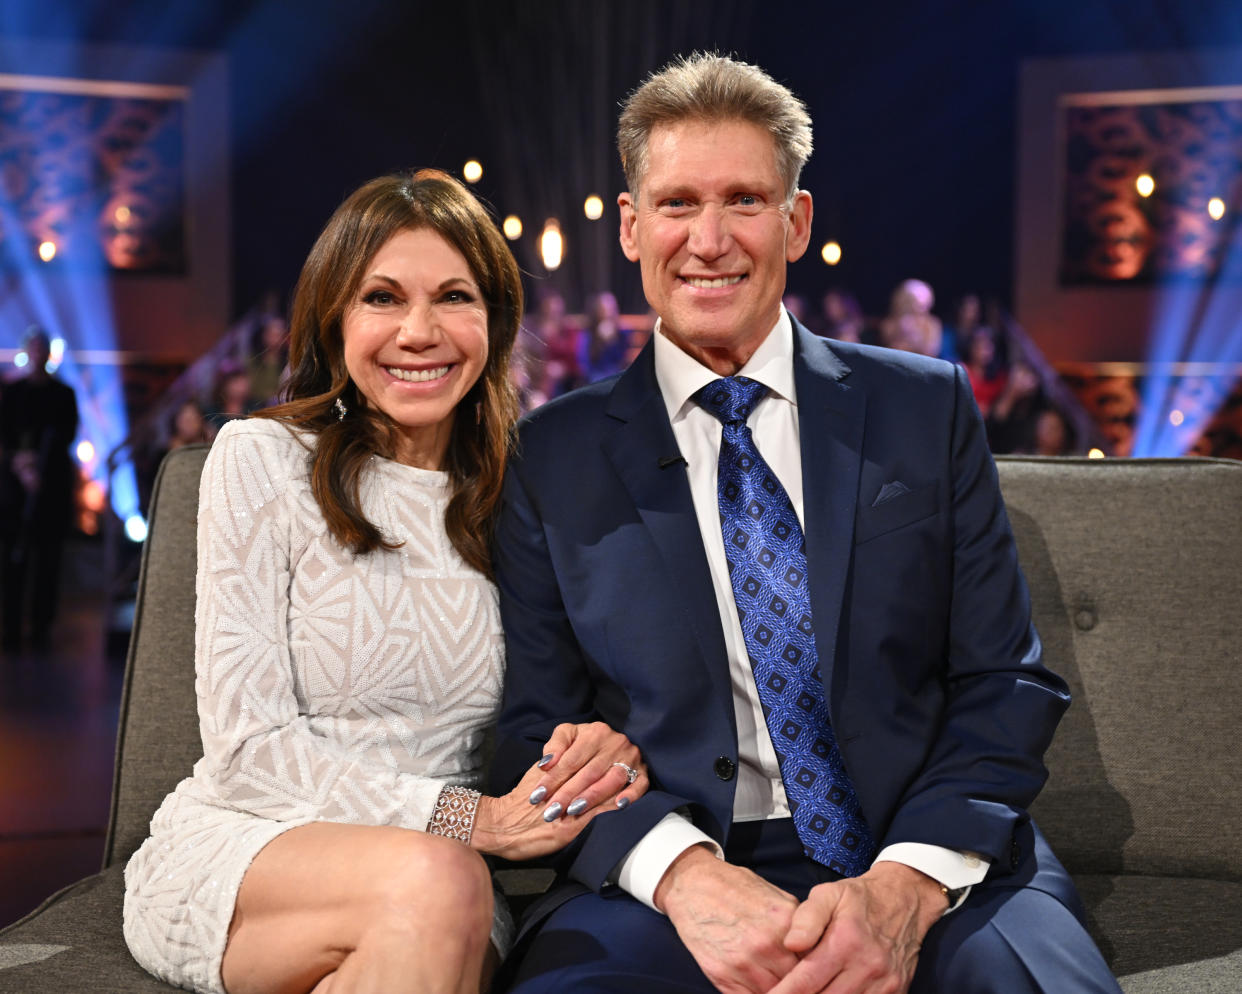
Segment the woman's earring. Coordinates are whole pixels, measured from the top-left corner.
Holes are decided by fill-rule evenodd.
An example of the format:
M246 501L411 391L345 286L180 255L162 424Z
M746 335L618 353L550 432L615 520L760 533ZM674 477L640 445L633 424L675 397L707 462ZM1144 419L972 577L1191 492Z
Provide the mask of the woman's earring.
M336 413L337 419L339 421L343 421L347 414L347 408L342 399L339 396L334 402L333 407Z

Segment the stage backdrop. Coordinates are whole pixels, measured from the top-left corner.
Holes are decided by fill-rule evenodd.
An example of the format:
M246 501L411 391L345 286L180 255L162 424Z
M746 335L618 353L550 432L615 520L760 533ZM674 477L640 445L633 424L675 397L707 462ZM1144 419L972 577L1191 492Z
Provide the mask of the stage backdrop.
M112 351L115 363L186 361L207 350L225 330L230 316L230 170L227 79L224 58L218 54L178 50L31 42L0 37L0 252L3 258L1 350L13 347L26 324L38 322L66 339L70 349L91 351L98 358Z

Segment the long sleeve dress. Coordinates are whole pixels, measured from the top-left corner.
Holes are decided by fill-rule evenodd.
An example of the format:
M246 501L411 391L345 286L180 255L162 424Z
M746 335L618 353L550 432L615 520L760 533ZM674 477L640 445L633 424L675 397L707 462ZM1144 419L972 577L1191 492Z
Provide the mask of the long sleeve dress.
M146 969L170 983L211 994L222 992L220 966L238 889L251 860L273 837L314 820L425 829L441 789L448 784L479 786L483 737L498 709L505 660L495 587L459 558L442 524L450 493L448 475L374 458L364 475L360 494L364 513L399 548L355 556L334 541L311 494L307 442L277 421L247 420L224 425L208 457L200 486L195 664L198 710L205 755L155 812L150 836L127 865L123 932L132 954ZM499 897L492 937L503 955L511 939L512 923Z

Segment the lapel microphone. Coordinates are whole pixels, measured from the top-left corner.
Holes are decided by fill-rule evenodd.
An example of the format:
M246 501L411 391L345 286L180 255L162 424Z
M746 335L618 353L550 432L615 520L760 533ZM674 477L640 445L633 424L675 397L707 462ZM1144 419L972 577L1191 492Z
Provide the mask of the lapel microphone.
M686 464L686 461L682 455L676 454L677 455L664 456L659 458L658 465L660 469L665 469L678 463Z

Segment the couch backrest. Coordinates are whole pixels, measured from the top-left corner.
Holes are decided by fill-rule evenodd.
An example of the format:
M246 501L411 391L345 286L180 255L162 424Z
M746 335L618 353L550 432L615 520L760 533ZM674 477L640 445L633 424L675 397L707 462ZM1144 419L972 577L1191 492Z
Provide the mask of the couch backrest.
M1068 680L1075 699L1049 752L1050 781L1031 811L1070 872L1133 872L1242 879L1242 751L1237 742L1242 719L1242 462L1219 459L1119 460L1001 458L996 462L1049 666Z
M1070 683L1075 699L1049 752L1050 781L1032 811L1071 872L1140 872L1242 878L1242 750L1235 741L1242 724L1242 463L1229 460L1102 460L998 458L1001 484L1028 580L1047 662ZM104 865L125 861L149 832L149 817L201 754L196 712L193 657L198 483L208 447L191 445L168 455L155 484L121 708L111 822Z
M121 704L110 825L105 847L104 866L125 861L149 834L149 820L165 796L190 770L202 753L197 717L194 683L194 622L196 567L196 534L199 480L209 446L199 445L176 448L164 459L155 482L149 516L149 534L142 555L136 607Z

